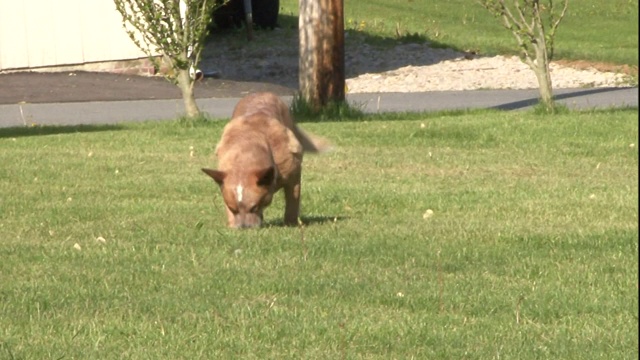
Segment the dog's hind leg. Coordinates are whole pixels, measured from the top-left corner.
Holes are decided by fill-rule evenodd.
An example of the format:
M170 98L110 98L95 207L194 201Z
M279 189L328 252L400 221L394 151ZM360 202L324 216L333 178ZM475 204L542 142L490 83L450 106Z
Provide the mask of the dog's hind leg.
M292 226L297 225L298 221L299 214L300 208L300 191L301 187L300 180L300 175L298 174L295 179L295 181L292 181L288 184L283 187L285 198L285 208L284 221L285 225Z

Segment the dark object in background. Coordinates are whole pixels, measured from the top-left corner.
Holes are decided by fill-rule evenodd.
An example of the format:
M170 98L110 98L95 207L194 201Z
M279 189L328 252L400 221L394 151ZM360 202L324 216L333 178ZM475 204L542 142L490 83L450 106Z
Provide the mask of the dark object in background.
M217 7L214 11L213 16L214 23L220 28L240 27L245 20L246 16L245 11L244 0L230 0L225 5ZM279 10L279 0L251 0L252 14L253 23L259 27L272 29L278 26L277 22ZM216 0L218 4L222 4L223 0Z

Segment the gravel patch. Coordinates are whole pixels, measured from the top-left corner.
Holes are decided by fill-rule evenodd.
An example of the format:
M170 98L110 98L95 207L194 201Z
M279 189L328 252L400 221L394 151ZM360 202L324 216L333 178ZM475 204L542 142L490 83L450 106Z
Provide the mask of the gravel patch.
M457 51L450 49L432 48L427 44L400 44L390 48L374 46L347 38L345 44L345 65L347 93L410 92L491 89L533 89L538 87L534 72L517 57L501 56L486 57ZM268 82L294 88L298 87L298 45L296 36L291 36L291 31L279 29L245 45L217 40L208 46L203 55L202 68L206 71L217 71L224 80ZM575 68L553 62L550 67L553 88L588 88L629 86L630 78L622 73L599 71L590 67Z

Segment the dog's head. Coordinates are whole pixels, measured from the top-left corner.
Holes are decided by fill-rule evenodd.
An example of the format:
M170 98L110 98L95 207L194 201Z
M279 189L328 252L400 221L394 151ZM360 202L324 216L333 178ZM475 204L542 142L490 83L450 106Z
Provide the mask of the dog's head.
M275 168L272 166L265 169L243 171L239 173L208 169L203 168L202 171L214 179L220 187L227 211L228 215L229 226L237 228L248 228L261 226L263 218L263 211L271 202L275 186L276 172Z

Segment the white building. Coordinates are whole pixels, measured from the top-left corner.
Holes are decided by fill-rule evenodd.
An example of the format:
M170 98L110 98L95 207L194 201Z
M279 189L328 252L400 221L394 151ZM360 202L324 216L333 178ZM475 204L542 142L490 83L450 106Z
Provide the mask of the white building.
M70 68L100 71L129 72L149 72L152 68L144 53L138 49L130 39L123 27L121 14L116 10L113 0L0 0L0 72L6 71L63 69Z

